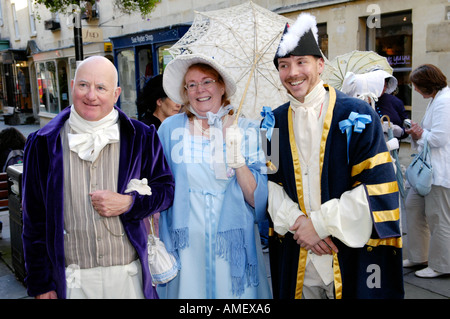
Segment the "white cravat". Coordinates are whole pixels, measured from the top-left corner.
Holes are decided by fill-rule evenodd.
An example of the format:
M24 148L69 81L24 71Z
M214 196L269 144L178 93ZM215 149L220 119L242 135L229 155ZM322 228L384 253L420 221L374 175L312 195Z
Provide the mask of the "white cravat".
M94 162L97 158L101 151L107 144L119 142L120 135L118 125L117 123L119 115L117 110L113 109L109 114L99 121L88 121L84 119L76 112L74 107L72 107L69 119L69 124L71 128L76 134L68 133L69 149L78 154L79 157L84 160Z
M312 145L315 143L319 144L322 126L320 118L323 113L326 91L323 86L323 82L321 80L306 97L303 103L299 101L291 95L288 94L290 105L294 112L293 122L294 120L294 132L298 146L299 155L302 157L305 163L309 163L312 153Z

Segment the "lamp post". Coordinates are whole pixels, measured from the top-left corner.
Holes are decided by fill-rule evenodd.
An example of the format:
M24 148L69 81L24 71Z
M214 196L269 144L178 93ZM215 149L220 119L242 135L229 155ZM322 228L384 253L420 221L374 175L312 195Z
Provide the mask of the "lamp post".
M73 23L74 33L74 37L75 55L77 66L83 59L83 44L82 35L81 14L81 10L78 4L71 4L68 8L68 13L69 15L67 19L67 24Z
M82 61L83 59L83 44L82 35L81 14L81 10L75 10L74 15L74 37L75 53L75 57L78 65L78 61Z

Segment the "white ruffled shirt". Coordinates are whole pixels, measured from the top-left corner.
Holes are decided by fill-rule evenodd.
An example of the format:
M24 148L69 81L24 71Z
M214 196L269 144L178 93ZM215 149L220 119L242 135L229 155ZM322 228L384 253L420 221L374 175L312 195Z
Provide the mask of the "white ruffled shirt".
M322 80L305 98L304 104L288 94L293 112L294 133L300 160L302 175L304 204L308 215L311 219L316 231L321 238L325 238L331 235L337 238L350 247L362 247L369 240L372 228L372 221L365 191L362 185L343 194L340 199L333 199L321 205L320 162L319 158L320 150L320 144L324 120L328 107L329 95L323 86ZM299 216L304 213L300 211L298 204L292 201L281 185L269 181L269 192L268 211L274 224L274 231L281 235L286 234ZM332 255L317 256L310 251L308 255L307 263L312 262L325 285L333 282Z
M72 106L69 118L69 125L76 134L68 134L69 147L71 151L77 153L80 158L84 160L94 162L98 157L101 151L107 144L120 142L120 135L118 121L119 115L117 110L113 109L109 114L99 121L88 121L82 118Z

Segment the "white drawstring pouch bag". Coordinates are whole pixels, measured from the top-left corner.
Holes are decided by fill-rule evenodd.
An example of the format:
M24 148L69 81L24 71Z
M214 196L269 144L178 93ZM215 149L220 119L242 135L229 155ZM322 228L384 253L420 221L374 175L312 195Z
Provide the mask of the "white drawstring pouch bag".
M177 275L178 271L176 260L174 256L167 251L164 244L158 237L154 235L153 224L153 218L150 222L151 232L148 236L148 258L149 266L152 278L153 285L162 284L166 283L173 279Z
M151 231L148 236L148 261L152 279L152 284L154 285L167 283L177 275L178 271L176 260L174 256L167 251L163 242L155 235L153 223L153 216L150 220L150 229ZM151 189L148 185L147 179L143 178L142 180L132 179L128 184L125 193L136 191L142 195L152 195Z

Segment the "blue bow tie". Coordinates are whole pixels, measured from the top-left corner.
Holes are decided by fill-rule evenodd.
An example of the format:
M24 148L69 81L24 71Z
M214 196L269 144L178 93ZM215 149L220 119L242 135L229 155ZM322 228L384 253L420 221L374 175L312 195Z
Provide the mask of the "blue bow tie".
M217 113L208 112L206 113L206 117L208 120L208 124L217 128L222 128L222 120L221 120L224 115L228 114L232 107L233 106L229 105L225 107L221 107Z
M340 121L339 124L339 128L341 129L342 133L346 132L347 134L347 153L348 163L349 161L349 146L351 138L352 130L352 126L354 132L361 133L365 128L366 124L372 123L372 119L370 115L366 115L357 113L355 112L351 112L348 119Z
M261 124L261 128L262 130L266 130L266 137L270 142L275 124L275 119L272 111L270 107L264 106L263 105L263 110L261 113L262 118L263 116L263 120Z

